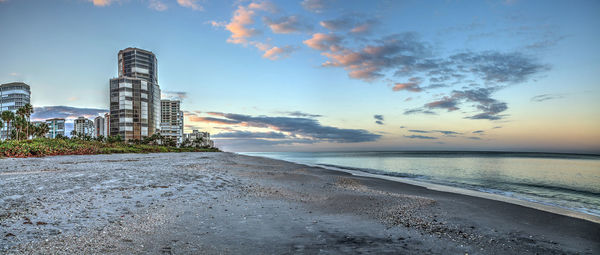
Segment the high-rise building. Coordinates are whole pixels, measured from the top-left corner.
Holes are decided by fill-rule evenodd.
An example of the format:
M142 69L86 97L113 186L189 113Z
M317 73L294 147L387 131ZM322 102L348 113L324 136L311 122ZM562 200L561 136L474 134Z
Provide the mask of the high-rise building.
M25 105L30 103L30 99L31 95L30 86L22 82L14 82L0 85L0 112L5 111L9 111L16 112L16 110ZM7 129L8 131L7 123L4 123L3 126L0 126L0 140L4 140L8 137Z
M54 118L52 119L47 119L46 122L47 126L48 124L49 131L46 137L49 138L56 138L58 135L65 136L65 119L63 118Z
M157 77L157 60L155 56L152 52L135 48L128 48L123 50L119 51L118 56L119 77L110 80L110 102L109 135L114 136L119 135L126 140L139 139L156 133L160 128L160 90Z
M94 132L94 122L84 117L78 117L74 122L74 129L76 133L77 136L85 136L94 137L95 133Z
M165 137L174 139L179 144L183 143L183 130L184 126L183 119L183 113L180 109L181 104L179 100L161 100L161 117L160 134Z
M105 119L101 116L97 116L94 120L94 136L96 137L105 136Z
M104 132L103 136L107 137L109 136L110 122L110 114L108 113L107 112L104 116L105 124L104 128Z

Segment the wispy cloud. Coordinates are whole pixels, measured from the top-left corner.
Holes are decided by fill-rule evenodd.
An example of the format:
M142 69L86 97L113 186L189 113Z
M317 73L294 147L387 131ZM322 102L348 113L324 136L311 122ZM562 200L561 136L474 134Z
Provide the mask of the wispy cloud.
M110 5L110 4L115 1L113 0L89 0L89 2L92 2L94 6L101 6L101 7Z
M302 7L309 11L317 13L323 12L322 11L327 7L328 3L332 0L303 0L301 3Z
M412 139L424 139L428 140L439 139L436 137L426 136L420 135L405 135L404 137Z
M184 7L189 8L195 11L202 11L205 9L197 2L201 2L198 0L177 0L177 2L180 6Z
M168 7L166 4L159 0L150 0L149 3L148 7L151 9L158 11L165 11L169 8Z
M384 116L382 115L374 115L375 123L380 125L384 125L383 120L384 122Z
M285 114L289 116L300 117L304 117L313 118L322 117L322 115L314 114L307 113L299 111L288 111L284 112L279 112Z
M179 91L161 91L161 98L166 99L172 100L176 100L183 101L186 97L187 99L187 92Z
M310 24L306 23L298 16L292 15L294 16L288 16L284 17L274 20L268 17L263 18L265 24L271 29L273 33L278 34L286 34L302 32L309 31L313 28Z
M562 94L541 94L543 95L538 95L531 98L531 101L536 102L541 102L551 100L564 98L566 96Z
M236 131L232 132L220 133L212 136L212 137L219 138L258 138L279 139L283 139L288 138L288 136L282 133L278 132L260 132L240 131Z

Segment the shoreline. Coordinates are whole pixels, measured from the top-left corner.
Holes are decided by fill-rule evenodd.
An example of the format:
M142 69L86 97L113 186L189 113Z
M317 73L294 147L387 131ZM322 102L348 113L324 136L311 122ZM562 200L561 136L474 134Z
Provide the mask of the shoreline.
M435 190L396 181L357 175L268 158L219 152L199 153L122 154L81 156L63 156L8 160L0 160L0 186L0 253L16 254L97 253L125 254L152 253L263 254L267 251L277 254L311 254L323 252L335 254L359 253L393 254L596 254L600 249L600 224L580 219L495 200Z
M305 163L273 158L257 155L249 155L241 153L233 153L239 155L276 160L280 160L291 163L333 171L345 172L355 176L367 177L398 182L406 184L413 185L436 191L465 195L509 203L535 209L560 215L581 219L600 224L600 216L598 216L562 207L535 202L497 194L457 187L446 185L414 180L408 178L379 174L370 173L363 171L346 169L333 166L315 165Z

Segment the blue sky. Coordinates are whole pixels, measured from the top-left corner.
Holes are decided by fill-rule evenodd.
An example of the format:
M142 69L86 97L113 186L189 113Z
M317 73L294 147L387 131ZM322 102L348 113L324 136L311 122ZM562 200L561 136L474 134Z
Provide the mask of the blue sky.
M91 116L108 108L108 80L117 75L117 51L130 46L154 51L159 61L159 83L166 97L181 98L186 115L186 131L200 129L209 131L224 150L242 151L349 150L402 150L443 149L564 151L600 153L600 94L599 90L600 50L597 44L600 39L600 3L596 1L353 1L331 0L283 1L141 0L0 0L0 82L24 81L32 86L32 102L38 109L37 118Z

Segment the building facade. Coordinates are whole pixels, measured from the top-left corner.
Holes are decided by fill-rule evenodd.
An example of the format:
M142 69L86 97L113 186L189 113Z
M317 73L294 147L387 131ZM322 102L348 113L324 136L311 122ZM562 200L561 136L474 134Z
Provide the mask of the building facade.
M119 51L118 56L119 77L110 80L110 100L109 135L113 136L119 135L126 140L140 139L158 132L160 128L160 88L157 82L157 60L155 56L152 52L135 48L128 48L123 50Z
M107 112L104 116L104 120L105 124L104 129L104 134L102 134L106 137L108 137L110 136L109 132L110 126L110 114L108 113Z
M94 137L98 137L102 136L105 137L105 118L104 118L101 116L97 116L94 120Z
M210 138L210 133L206 132L201 132L197 130L193 130L193 132L191 133L184 134L184 141L189 142L192 146L207 147L214 147L214 143Z
M65 119L63 118L54 118L52 119L47 119L46 122L47 126L48 124L49 131L46 137L49 138L57 138L58 135L65 136Z
M74 131L76 132L76 136L85 136L94 137L95 134L94 129L94 122L84 117L80 117L74 120Z
M24 83L20 82L13 82L0 85L0 112L5 111L9 111L16 112L16 110L25 105L30 103L31 93L30 86ZM8 136L9 132L8 131L9 128L5 122L0 130L0 140L5 140Z
M180 108L181 104L180 100L161 100L161 117L160 134L166 138L174 139L179 146L183 141L183 134L184 122L183 113Z

